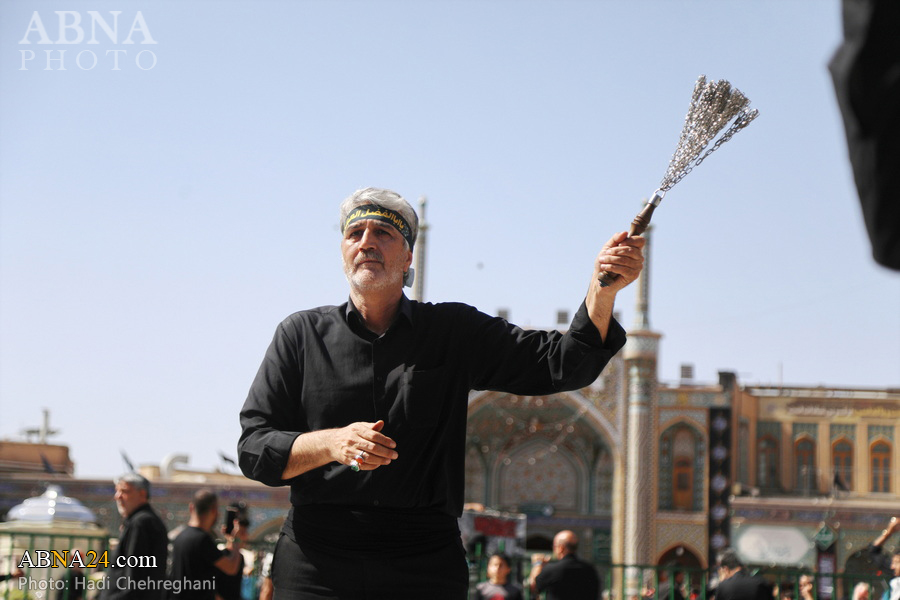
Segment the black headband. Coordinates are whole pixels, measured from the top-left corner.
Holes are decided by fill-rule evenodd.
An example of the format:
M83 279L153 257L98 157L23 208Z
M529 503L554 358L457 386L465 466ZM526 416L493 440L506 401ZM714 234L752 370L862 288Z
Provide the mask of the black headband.
M405 219L396 211L372 204L366 204L352 209L342 225L342 232L353 223L363 220L372 219L387 223L394 227L403 237L407 242L411 251L414 245L413 235L411 228Z

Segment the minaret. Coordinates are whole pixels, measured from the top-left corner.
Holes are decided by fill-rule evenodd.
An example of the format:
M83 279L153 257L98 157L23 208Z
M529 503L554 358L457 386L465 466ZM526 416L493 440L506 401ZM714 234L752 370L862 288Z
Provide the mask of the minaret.
M646 241L644 249L645 263L636 285L637 285L636 292L637 299L636 308L636 313L634 321L634 328L638 331L650 331L649 316L649 288L650 266L650 237L653 225L650 225L643 235Z
M421 195L419 202L418 218L419 218L417 239L415 244L413 264L414 264L415 276L412 291L412 299L419 301L424 301L425 262L426 254L427 231L428 225L425 219L426 197Z
M653 418L656 401L658 348L661 335L650 330L649 315L650 228L643 235L647 242L644 248L644 267L637 283L635 329L629 332L623 355L627 380L627 410L625 484L624 564L652 564L655 557L651 555L651 533L655 503L654 473L651 467L655 462L652 457L655 445L653 437ZM640 588L641 582L632 580L638 574L628 574L626 586Z

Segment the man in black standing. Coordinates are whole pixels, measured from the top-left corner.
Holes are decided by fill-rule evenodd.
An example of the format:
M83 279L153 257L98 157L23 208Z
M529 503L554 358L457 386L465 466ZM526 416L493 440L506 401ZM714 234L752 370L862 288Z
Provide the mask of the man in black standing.
M773 586L762 577L750 575L733 549L728 548L722 551L718 558L718 566L717 570L719 581L715 594L716 600L772 600L774 591Z
M599 577L595 567L577 556L578 539L575 533L567 529L556 534L553 543L553 556L558 561L550 563L548 557L541 557L533 563L531 577L532 589L536 594L545 593L545 600L595 600L599 599L600 584Z
M419 222L414 210L398 193L369 187L346 198L340 209L341 252L351 294L348 303L297 312L280 323L241 412L240 466L245 476L271 486L290 485L292 506L275 549L272 571L276 600L339 598L464 600L467 596L468 572L457 522L463 507L467 402L470 390L495 390L524 395L544 395L589 386L625 341L624 331L612 316L615 295L640 275L644 240L621 232L608 241L595 259L586 297L567 332L527 331L462 303L425 303L407 300L402 287L412 283L411 261ZM598 274L606 269L620 277L606 288L598 283Z
M150 482L139 474L132 472L119 477L115 483L115 500L118 511L124 519L118 544L110 562L106 583L101 596L102 600L160 600L165 597L166 566L168 551L167 527L149 504Z
M238 522L231 536L226 537L226 548L223 552L217 548L212 531L218 519L218 505L217 496L212 491L203 489L196 492L190 506L190 516L188 524L178 535L173 542L172 570L170 575L171 597L177 600L216 600L216 576L219 572L234 576L238 571L241 560L240 549L244 530Z
M243 573L245 565L243 556L238 551L238 568L234 574L227 574L217 569L216 578L216 593L223 600L241 600ZM247 507L242 501L227 507L225 522L222 526L221 533L226 539L233 534L234 530L239 527L246 532L250 528L250 522Z

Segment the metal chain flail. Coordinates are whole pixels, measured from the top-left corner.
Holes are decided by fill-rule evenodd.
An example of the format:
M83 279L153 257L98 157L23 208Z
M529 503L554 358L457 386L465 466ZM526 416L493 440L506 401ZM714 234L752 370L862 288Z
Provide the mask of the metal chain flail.
M707 157L740 130L747 126L758 114L757 110L745 110L750 101L737 89L732 87L728 81L707 82L705 76L701 75L695 86L690 105L678 145L657 191L664 194L680 181ZM707 146L736 114L736 119L721 137L707 151Z
M718 148L758 116L758 110L747 110L750 101L738 90L724 80L707 83L705 76L701 75L695 86L678 145L659 187L632 222L628 236L640 235L649 227L653 212L668 191ZM598 276L598 282L601 287L609 286L620 277L614 273L603 270ZM734 123L707 149L709 145L734 116Z

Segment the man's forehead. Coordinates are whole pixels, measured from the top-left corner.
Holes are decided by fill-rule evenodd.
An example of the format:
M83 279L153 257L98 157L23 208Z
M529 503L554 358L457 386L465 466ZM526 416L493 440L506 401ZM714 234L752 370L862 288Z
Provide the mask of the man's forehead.
M383 230L388 231L397 235L401 235L395 228L386 222L373 218L364 218L353 222L347 226L344 232L345 236L354 231L372 225L377 228Z

